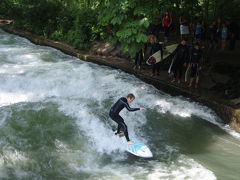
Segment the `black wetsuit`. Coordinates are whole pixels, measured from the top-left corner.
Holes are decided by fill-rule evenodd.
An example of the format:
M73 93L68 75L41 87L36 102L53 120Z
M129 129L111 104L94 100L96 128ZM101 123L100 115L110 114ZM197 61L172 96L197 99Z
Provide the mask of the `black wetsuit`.
M190 56L191 73L191 77L195 77L199 76L200 61L202 57L202 51L199 49L197 49L193 48Z
M135 65L137 66L141 66L143 59L143 50L141 49L140 51L136 53L135 60Z
M151 43L151 53L150 54L152 55L158 51L160 51L161 59L163 56L163 48L161 44L157 43L153 43L152 45ZM153 64L152 72L155 76L155 72L156 70L158 75L159 75L160 69L160 62L159 62L155 64Z
M130 141L128 134L127 126L124 121L124 120L119 114L120 112L124 107L127 108L128 111L136 111L141 109L139 108L131 108L128 103L126 98L125 97L121 97L111 108L109 114L110 118L115 121L118 125L117 133L120 133L120 129L121 130L123 131L127 141Z
M177 48L174 56L175 61L174 62L172 66L172 70L171 71L173 72L174 76L174 78L176 78L178 77L180 80L182 76L183 66L186 61L187 61L188 55L188 49L186 45L179 44Z

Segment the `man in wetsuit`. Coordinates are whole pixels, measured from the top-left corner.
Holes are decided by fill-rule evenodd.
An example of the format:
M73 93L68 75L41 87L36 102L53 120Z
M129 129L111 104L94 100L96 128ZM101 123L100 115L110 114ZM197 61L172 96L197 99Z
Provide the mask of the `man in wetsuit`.
M174 77L172 81L171 81L172 83L176 81L177 79L178 84L180 84L182 75L183 73L183 67L186 62L187 62L188 54L187 42L186 39L183 39L176 49L174 57L175 60L174 60L171 71L172 72Z
M144 107L136 108L131 108L128 103L131 103L135 98L136 97L132 94L128 94L127 97L122 97L112 106L110 110L109 115L113 121L114 120L118 125L117 132L114 134L120 136L124 134L126 138L128 144L131 145L135 143L132 141L130 141L128 134L127 126L124 121L124 120L119 114L120 112L124 107L127 108L128 111L135 111L145 109Z
M197 88L199 79L199 71L201 70L201 66L200 62L201 64L202 54L202 49L201 51L199 43L196 43L193 48L190 54L189 65L191 68L191 75L190 82L188 86L189 87L191 87L194 79L196 79L195 84L195 88Z

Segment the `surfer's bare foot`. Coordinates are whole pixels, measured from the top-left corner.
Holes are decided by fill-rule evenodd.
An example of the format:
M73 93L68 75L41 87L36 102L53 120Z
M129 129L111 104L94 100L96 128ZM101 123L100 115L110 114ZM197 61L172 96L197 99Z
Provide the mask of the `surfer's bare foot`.
M136 144L132 141L129 141L127 142L129 146L130 145Z

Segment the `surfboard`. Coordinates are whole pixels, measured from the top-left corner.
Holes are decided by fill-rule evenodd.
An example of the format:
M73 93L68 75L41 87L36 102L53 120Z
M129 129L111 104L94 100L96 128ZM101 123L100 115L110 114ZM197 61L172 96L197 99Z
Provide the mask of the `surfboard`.
M190 74L191 66L188 66L185 73L185 82L187 82L190 77Z
M170 66L168 70L168 73L171 74L172 70L173 62L174 64L175 59L173 58L171 62Z
M150 56L146 62L146 64L151 65L155 64L165 59L174 52L178 45L179 44L173 44L168 46L167 45L164 49L163 47L163 58L161 58L161 54L160 50L156 52L152 55Z
M125 149L125 150L134 155L139 157L146 158L151 158L153 157L152 153L148 147L142 142L139 139L135 138L129 138L134 142L136 143L132 145L128 145L125 137L123 136L124 137L120 137L122 143Z

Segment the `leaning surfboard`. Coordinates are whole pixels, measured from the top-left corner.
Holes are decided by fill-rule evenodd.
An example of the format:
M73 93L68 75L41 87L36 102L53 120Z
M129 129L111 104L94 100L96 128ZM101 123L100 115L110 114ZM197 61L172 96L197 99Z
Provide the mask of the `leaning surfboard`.
M190 77L190 72L191 68L192 67L188 66L185 73L185 82L187 82L188 81Z
M179 44L173 44L168 46L167 45L164 49L163 47L163 58L161 58L161 52L159 51L155 52L154 54L150 56L146 62L146 64L151 65L155 64L165 59L174 52L178 45Z
M125 150L134 155L139 157L146 158L151 158L153 157L152 153L148 147L142 142L136 138L132 138L130 139L136 143L132 145L128 145L125 137L124 136L119 138L121 138L121 141L125 149Z

